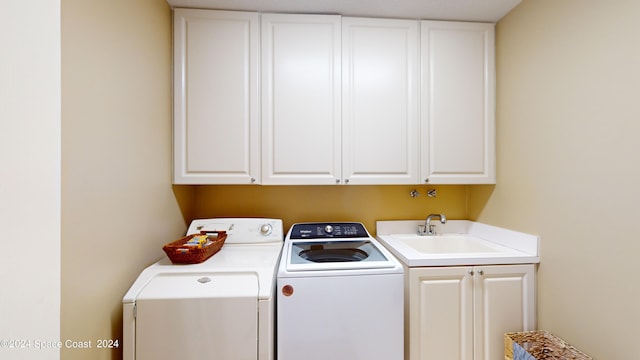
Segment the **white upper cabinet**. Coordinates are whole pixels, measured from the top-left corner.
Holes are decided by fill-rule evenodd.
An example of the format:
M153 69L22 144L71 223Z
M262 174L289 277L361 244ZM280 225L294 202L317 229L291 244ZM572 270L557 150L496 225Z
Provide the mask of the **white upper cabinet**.
M259 15L255 13L174 9L174 184L248 184L260 181L260 165L259 152L260 136L258 84L259 42Z
M342 81L343 175L345 183L354 184L419 184L419 118L418 83L419 79L418 64L419 60L418 21L405 20L356 18L342 18L342 46L343 52Z
M284 14L263 14L229 11L174 9L174 184L244 184L291 185L356 184L495 184L495 89L494 24L343 17L336 15Z
M495 183L495 75L494 24L430 21L421 21L421 59L422 87L421 94L422 140L422 180L430 183L445 184L486 184Z
M262 179L262 184L334 184L341 181L341 79L340 16L321 15L262 14Z

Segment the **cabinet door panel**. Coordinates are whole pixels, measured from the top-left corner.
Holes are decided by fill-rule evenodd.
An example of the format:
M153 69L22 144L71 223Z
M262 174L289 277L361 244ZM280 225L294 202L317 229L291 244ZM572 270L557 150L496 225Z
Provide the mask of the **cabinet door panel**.
M420 268L410 269L410 303L409 318L410 323L409 336L410 347L409 352L411 360L473 360L473 292L471 276L467 273L471 270L465 266L456 268Z
M422 136L425 141L422 149L424 170L422 175L432 183L495 183L495 99L494 28L491 24L423 21L421 25L422 75L422 114L424 127Z
M475 360L490 360L502 358L504 354L504 332L515 332L535 329L535 298L534 294L535 274L534 265L510 265L506 266L489 266L476 268L474 279L474 288Z
M343 145L343 167L345 180L352 184L391 184L416 183L418 179L418 50L418 22L406 20L343 18Z
M321 15L263 14L262 19L262 74L263 166L263 184L331 184L341 179L340 166L341 157L340 97L340 16Z
M174 13L174 54L174 183L208 184L223 183L248 183L259 180L259 156L258 79L258 15L253 13L176 9Z

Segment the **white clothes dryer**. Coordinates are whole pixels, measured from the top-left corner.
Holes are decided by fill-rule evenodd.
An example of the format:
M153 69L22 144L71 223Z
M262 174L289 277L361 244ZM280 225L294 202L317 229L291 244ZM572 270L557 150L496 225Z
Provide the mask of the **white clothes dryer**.
M145 269L139 276L123 298L123 360L197 360L205 359L228 360L273 360L275 356L275 300L273 293L275 286L276 272L283 243L282 221L278 219L223 218L194 220L187 231L187 235L208 231L227 230L227 238L221 250L210 258L200 264L174 265L167 256Z
M393 255L373 238L361 223L302 223L293 225L286 237L277 277L277 360L404 360L404 286L403 267Z

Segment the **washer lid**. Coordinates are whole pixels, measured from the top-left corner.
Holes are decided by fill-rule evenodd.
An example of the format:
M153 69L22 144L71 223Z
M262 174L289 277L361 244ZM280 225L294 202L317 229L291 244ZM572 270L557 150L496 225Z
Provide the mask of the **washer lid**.
M257 275L254 273L227 273L204 272L200 273L162 273L158 274L149 281L139 293L137 299L142 300L177 299L216 298L244 298L248 297L257 298L259 288Z
M394 267L395 263L388 258L374 243L371 238L365 238L363 239L333 240L326 241L320 240L289 240L287 244L288 255L287 264L287 270L292 271L319 270L340 269L357 269L390 268Z

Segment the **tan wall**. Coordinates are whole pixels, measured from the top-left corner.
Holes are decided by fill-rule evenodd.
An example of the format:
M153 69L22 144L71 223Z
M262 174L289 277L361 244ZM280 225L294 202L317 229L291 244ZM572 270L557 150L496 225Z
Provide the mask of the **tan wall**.
M122 352L95 348L97 339L121 339L122 319L121 299L140 271L162 255L161 246L185 232L185 222L171 185L171 11L165 0L62 0L62 157L63 161L62 218L62 275L61 340L93 341L91 350L62 349L62 359L119 359ZM175 188L182 206L189 208L190 187Z
M195 190L197 200L194 209L194 216L198 218L234 216L241 217L270 217L283 219L285 233L293 223L313 221L361 221L371 233L375 233L375 220L422 219L431 213L445 213L449 219L466 219L467 186L450 186L201 186ZM437 198L426 197L426 189L437 189ZM409 195L412 189L418 190L422 196L413 198Z
M497 117L498 139L497 184L495 188L478 186L470 189L469 216L481 221L541 235L542 262L539 269L539 326L555 333L598 359L630 359L638 352L627 347L637 342L637 329L640 322L640 284L636 277L640 242L637 231L640 173L637 160L640 153L640 44L640 1L526 0L497 25Z

